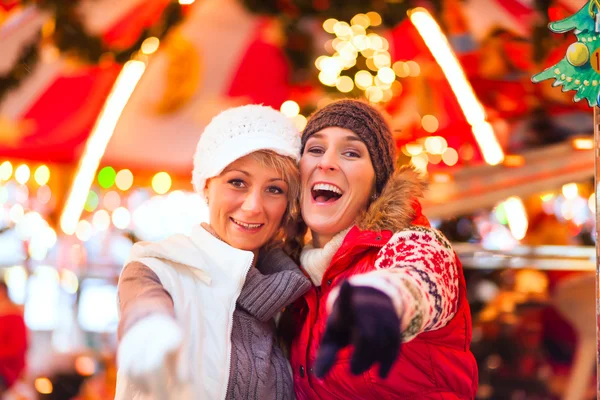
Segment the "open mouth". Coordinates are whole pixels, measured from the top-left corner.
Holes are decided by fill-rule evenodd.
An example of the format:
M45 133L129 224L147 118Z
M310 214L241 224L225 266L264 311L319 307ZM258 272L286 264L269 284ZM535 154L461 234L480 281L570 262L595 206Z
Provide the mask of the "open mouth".
M251 231L255 231L261 228L264 224L260 223L246 223L235 219L231 217L230 216L230 220L235 224L241 228Z
M342 197L343 193L341 189L335 185L324 183L317 183L313 185L311 191L312 197L315 202L322 203L333 203Z

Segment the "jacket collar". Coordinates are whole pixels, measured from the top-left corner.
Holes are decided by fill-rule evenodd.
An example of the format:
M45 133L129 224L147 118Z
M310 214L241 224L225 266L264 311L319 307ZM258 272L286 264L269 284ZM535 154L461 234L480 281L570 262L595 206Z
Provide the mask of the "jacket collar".
M350 229L350 227L334 236L323 248L314 248L311 243L304 246L300 258L300 262L304 270L308 275L312 282L316 286L320 286L322 281L323 275L329 266L335 254L337 253Z
M200 226L195 226L192 231L190 236L179 234L157 242L137 242L132 248L129 258L125 264L126 265L134 261L140 261L144 258L154 258L181 264L193 268L195 275L207 284L211 284L211 278L206 267L206 249L210 249L210 253L218 257L217 261L227 264L235 265L235 260L247 260L251 263L253 256L252 252L237 249L218 239Z

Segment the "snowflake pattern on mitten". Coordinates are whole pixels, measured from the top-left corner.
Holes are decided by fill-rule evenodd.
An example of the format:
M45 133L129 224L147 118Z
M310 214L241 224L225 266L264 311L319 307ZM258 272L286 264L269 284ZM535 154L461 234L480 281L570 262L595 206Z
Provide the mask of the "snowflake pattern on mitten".
M354 285L369 286L382 290L391 297L400 317L404 341L409 341L421 332L439 329L445 326L454 316L458 307L459 283L458 270L455 255L449 242L440 232L432 228L412 226L408 229L396 233L379 252L375 264L376 270L352 277L349 281Z

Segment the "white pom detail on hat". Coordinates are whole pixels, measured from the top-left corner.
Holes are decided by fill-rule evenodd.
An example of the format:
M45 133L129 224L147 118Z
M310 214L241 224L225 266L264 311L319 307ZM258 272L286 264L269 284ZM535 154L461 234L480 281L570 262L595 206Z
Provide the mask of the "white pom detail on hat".
M246 105L225 110L213 118L211 122L207 125L198 142L193 162L194 166L192 176L193 189L204 198L204 190L207 180L219 175L226 167L238 159L257 151L264 150L271 150L283 156L289 156L298 162L300 158L300 152L301 144L300 135L292 120L270 107L259 105Z

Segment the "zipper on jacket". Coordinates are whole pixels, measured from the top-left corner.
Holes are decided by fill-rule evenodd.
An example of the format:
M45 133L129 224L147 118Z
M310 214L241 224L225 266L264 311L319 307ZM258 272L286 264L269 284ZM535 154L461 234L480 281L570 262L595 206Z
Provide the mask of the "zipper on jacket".
M309 366L311 347L313 340L312 329L315 326L319 316L320 304L320 299L322 290L321 286L315 287L316 295L316 311L314 314L314 318L311 322L311 328L308 334L308 339L304 362L306 371L306 377L309 387L314 391L312 387L311 381L312 369L312 365Z
M237 301L242 290L248 273L253 264L254 260L254 255L253 253L248 266L247 266L243 275L241 284L234 297L233 306L233 310L230 310L230 321L229 321L231 329L229 329L229 335L228 339L230 343L226 360L227 360L228 366L227 371L228 369L226 389L224 393L223 400L226 400L229 387L230 378L231 374L231 365L232 349L233 345L232 342L231 337L233 326L233 313L235 312Z
M312 366L308 365L310 357L311 345L313 341L312 329L315 327L316 323L319 318L320 314L320 307L322 291L323 279L321 285L315 287L316 293L316 310L314 319L311 323L311 332L309 332L308 339L307 347L305 355L305 361L306 375L308 382L310 388L314 391L313 387L312 389L311 378ZM325 279L328 270L334 265L338 263L349 255L357 246L353 246L353 247L347 250L342 254L336 257L332 260L323 277ZM372 247L377 247L382 248L384 244L376 244L371 243L367 244L361 244L361 246ZM327 281L324 282L327 284Z
M307 379L312 390L315 391L312 387L310 376L310 372L312 372L312 366L308 365L310 357L310 353L311 345L313 341L313 335L309 333L308 341L305 358L306 369ZM322 288L323 282L322 280L322 285L315 287L316 293L316 314L314 319L311 324L311 332L318 320L321 313L320 310L321 297L323 290ZM337 257L331 262L329 268L334 265L338 263L349 255L353 250L357 246L354 246ZM369 243L371 244L361 244L362 246L371 247L377 247L381 248L384 245ZM326 276L324 273L324 278ZM326 280L326 284L328 284Z

